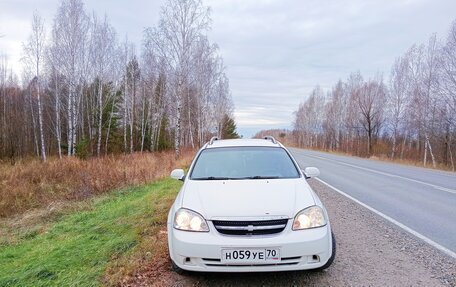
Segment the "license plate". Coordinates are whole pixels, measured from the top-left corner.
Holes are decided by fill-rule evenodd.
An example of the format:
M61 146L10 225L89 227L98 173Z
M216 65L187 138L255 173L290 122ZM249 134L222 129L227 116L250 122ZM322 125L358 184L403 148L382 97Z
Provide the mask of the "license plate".
M232 264L257 263L276 263L280 261L280 248L249 248L247 249L222 249L221 256L221 263Z

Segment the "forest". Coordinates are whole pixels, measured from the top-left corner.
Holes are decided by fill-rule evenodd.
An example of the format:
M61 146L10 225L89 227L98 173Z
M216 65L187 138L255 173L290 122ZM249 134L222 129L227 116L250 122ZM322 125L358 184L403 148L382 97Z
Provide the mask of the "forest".
M212 136L228 137L236 135L232 101L224 64L217 45L209 40L207 34L211 27L210 10L199 0L180 1L176 0L167 0L161 10L158 23L144 30L141 46L137 49L126 37L118 35L106 16L102 17L87 11L82 0L61 0L48 30L43 18L36 11L31 21L29 38L23 45L22 70L20 75L16 75L8 62L7 54L0 55L0 159L12 159L33 156L40 157L44 162L49 155L60 157L64 155L86 157L110 154L174 149L177 156L184 147L198 147Z
M379 156L407 161L420 162L422 166L442 166L455 171L456 141L456 21L454 21L445 39L438 39L436 35L431 35L427 43L413 45L401 56L396 58L387 77L380 73L369 79L365 79L360 72L351 73L346 80L340 80L326 91L319 86L315 87L310 94L294 113L293 136L298 146L302 147L329 150L347 153L359 156Z

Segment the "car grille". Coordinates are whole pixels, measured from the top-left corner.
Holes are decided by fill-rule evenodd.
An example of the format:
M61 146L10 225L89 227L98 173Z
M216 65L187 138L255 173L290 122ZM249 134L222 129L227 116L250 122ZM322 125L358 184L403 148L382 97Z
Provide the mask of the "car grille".
M223 267L227 266L228 267L241 268L245 266L258 267L273 266L294 265L298 265L302 259L301 255L300 256L292 257L281 258L281 261L276 263L262 264L258 263L252 264L225 264L221 263L221 259L217 258L202 258L203 263L207 266L212 267L219 267L223 266Z
M289 219L279 219L277 220L251 221L230 221L214 220L212 221L217 231L220 233L228 235L263 235L274 234L282 232L285 228Z

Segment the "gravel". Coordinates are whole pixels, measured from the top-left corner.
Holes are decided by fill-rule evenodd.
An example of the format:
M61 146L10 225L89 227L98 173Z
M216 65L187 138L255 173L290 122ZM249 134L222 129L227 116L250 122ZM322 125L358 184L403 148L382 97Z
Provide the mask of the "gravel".
M310 184L323 202L327 209L330 217L330 221L337 240L337 256L332 266L323 272L302 271L296 272L223 274L213 273L191 273L181 276L172 272L166 258L162 258L134 276L133 280L128 280L127 286L456 286L456 260L444 254L359 205L341 195L315 180L311 180Z

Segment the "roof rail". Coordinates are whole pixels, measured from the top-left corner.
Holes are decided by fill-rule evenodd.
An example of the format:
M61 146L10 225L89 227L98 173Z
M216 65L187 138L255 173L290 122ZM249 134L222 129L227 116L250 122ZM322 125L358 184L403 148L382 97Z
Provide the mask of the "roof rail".
M269 140L273 142L272 143L276 144L277 142L273 136L265 136L264 138L265 140Z
M211 138L209 144L210 145L212 145L214 141L218 140L220 139L216 136L215 136Z

